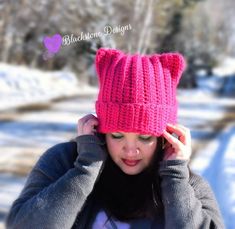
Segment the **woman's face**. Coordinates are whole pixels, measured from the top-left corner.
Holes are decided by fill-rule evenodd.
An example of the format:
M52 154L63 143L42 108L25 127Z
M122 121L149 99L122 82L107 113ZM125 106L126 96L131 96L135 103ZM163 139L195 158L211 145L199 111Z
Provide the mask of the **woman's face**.
M107 148L112 159L120 168L124 173L131 175L135 175L141 172L150 165L151 161L153 158L154 154L157 144L157 137L150 135L144 135L135 133L117 132L113 132L105 134L106 138Z

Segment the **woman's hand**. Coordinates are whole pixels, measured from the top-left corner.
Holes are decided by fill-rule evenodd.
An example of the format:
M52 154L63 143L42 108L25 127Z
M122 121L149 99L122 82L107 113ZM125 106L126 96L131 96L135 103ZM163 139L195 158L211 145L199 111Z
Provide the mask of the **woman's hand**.
M94 115L90 114L87 115L78 120L77 131L78 136L83 135L94 135L96 132L96 126L98 126L98 120Z
M167 141L167 142L164 147L164 156L163 160L189 160L192 152L191 143L191 137L190 130L182 125L178 124L174 125L170 124L167 124L167 129L163 131L163 136ZM178 139L172 135L172 133L176 134L178 137Z

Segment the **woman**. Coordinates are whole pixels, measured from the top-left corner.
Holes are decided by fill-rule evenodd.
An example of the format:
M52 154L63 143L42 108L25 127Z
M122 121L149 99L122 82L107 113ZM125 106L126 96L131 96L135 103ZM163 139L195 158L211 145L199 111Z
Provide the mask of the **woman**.
M79 120L76 138L70 142L58 144L43 154L31 172L24 187L18 199L14 202L7 218L7 228L90 228L94 229L103 228L164 228L168 229L211 228L225 228L214 196L207 182L197 175L190 172L188 165L191 153L191 138L189 129L177 123L177 114L178 104L176 98L176 89L185 66L184 58L180 54L172 53L147 55L127 54L119 50L102 48L97 51L96 58L96 68L99 79L99 94L95 105L97 117L91 114L85 116Z

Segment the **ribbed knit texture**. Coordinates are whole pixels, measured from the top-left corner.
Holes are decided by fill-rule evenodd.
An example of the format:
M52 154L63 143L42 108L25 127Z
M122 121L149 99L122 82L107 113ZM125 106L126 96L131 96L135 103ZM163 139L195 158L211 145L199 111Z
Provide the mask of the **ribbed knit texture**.
M185 62L183 56L178 53L170 53L146 55L134 54L128 54L116 49L108 49L102 48L97 51L96 58L96 69L99 81L99 94L95 105L97 115L99 122L98 131L102 133L122 131L123 132L133 132L158 136L162 135L167 123L175 124L177 120L178 103L176 97L176 89L185 66Z

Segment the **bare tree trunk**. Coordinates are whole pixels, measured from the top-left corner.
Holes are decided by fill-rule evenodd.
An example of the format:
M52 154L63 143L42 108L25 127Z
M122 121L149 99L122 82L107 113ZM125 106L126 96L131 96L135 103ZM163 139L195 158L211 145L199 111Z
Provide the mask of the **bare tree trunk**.
M4 62L7 62L10 48L12 44L12 37L9 35L7 34L10 32L8 32L10 24L11 15L10 10L11 12L11 7L9 2L5 2L3 8L4 8L3 13L3 25L1 38L2 50L1 60Z
M135 4L132 23L135 30L130 43L131 43L128 48L130 52L135 51L139 52L140 53L145 53L149 44L151 37L152 33L151 28L151 24L153 9L153 0L145 1L147 0L137 0Z
M153 4L153 0L149 0L151 1L148 1L148 7L144 22L142 27L143 29L141 34L140 35L138 46L137 50L141 53L145 53L148 45L149 44L148 42L150 38L151 32L150 23L151 25L152 14Z

